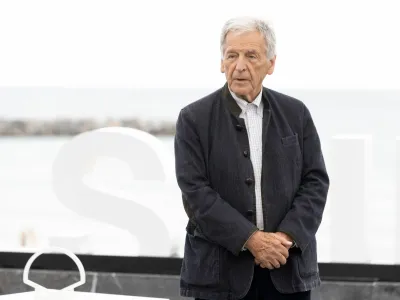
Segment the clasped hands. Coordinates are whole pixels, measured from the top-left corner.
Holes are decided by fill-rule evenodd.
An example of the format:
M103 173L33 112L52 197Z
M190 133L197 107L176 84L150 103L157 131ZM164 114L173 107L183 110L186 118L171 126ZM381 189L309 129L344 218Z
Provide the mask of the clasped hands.
M256 231L247 242L245 246L253 255L255 259L256 264L263 268L274 269L286 264L287 259L289 256L289 249L293 243L291 239L287 234L280 232L274 233L270 232Z

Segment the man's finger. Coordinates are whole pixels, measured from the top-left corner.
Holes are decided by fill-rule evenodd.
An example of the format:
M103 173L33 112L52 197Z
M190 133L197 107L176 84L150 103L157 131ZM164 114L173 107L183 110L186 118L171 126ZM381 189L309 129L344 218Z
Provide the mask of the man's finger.
M268 268L270 270L274 269L273 265L271 263L267 262L266 264L266 268Z
M280 240L282 244L289 247L292 246L293 243L292 242L288 240L284 237L278 234L274 233L273 232L273 236L279 240Z
M275 268L280 268L280 263L276 260L275 259L271 261L271 265Z
M278 263L279 261L280 265L285 265L287 261L285 257L281 254L280 254L278 258Z
M288 258L289 254L289 252L287 248L281 244L280 245L276 247L276 250L286 258Z
M261 262L259 266L262 268L266 268L271 270L275 268L274 267L272 263L268 261L263 261L265 262Z

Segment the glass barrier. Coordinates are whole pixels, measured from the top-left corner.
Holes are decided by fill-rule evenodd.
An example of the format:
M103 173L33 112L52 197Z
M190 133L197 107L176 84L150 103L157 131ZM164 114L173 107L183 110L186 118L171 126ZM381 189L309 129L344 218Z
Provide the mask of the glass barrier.
M44 136L38 134L24 135L34 125L27 121L20 129L20 135L0 138L0 168L2 208L0 212L1 243L0 251L34 251L35 247L52 246L65 247L77 253L99 255L182 257L187 218L183 209L180 192L174 177L173 128L170 134L150 134L144 125L140 130L125 125L124 121L115 122L109 126L89 126L80 128L81 134ZM397 115L400 91L336 90L288 90L283 92L303 100L310 109L319 132L331 182L331 186L325 214L318 235L319 258L321 262L346 262L388 264L399 263L400 226L397 218L400 214L399 201L400 139L397 131L400 126L400 120ZM208 91L202 90L183 91L177 90L155 90L137 91L149 107L161 107L164 98L173 98L185 93L188 103ZM130 100L133 91L126 90L126 102L120 106L134 110L135 103ZM61 126L66 133L72 132L78 121L71 119ZM98 91L94 90L74 90L74 94L84 93L94 98ZM48 90L44 89L31 93L32 97L39 97ZM166 132L175 126L172 121L163 125ZM176 115L183 104L171 108L171 114ZM4 122L10 130L17 130L17 125ZM114 104L110 101L108 109L112 112Z

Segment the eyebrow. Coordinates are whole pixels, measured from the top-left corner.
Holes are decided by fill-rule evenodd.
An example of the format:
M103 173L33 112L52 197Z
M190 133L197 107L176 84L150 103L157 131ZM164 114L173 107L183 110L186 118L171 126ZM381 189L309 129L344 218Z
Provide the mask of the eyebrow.
M259 53L255 50L250 50L245 53L249 54L257 54Z
M251 50L247 50L246 53L247 54L253 54L257 55L259 53L256 50L252 49ZM230 53L237 52L239 51L240 53L240 48L239 50L237 49L230 49L226 50L226 53Z

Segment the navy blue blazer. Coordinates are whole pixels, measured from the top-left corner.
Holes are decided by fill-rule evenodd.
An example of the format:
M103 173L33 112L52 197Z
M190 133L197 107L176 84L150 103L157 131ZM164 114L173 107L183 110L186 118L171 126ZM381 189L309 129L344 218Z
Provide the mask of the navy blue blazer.
M250 149L244 120L239 117L241 111L226 86L188 105L181 110L176 123L175 148L175 164L177 181L182 193L183 204L189 219L188 223L183 261L181 271L180 290L182 296L210 299L240 299L246 295L251 285L254 267L254 258L249 251L241 251L243 246L252 233L256 230L254 175L249 153ZM262 98L264 102L262 142L263 140L262 197L265 232L283 231L293 237L298 247L290 249L287 264L271 271L273 283L282 294L311 290L321 284L317 260L316 233L320 225L327 198L329 182L318 134L309 110L300 100L263 87Z

